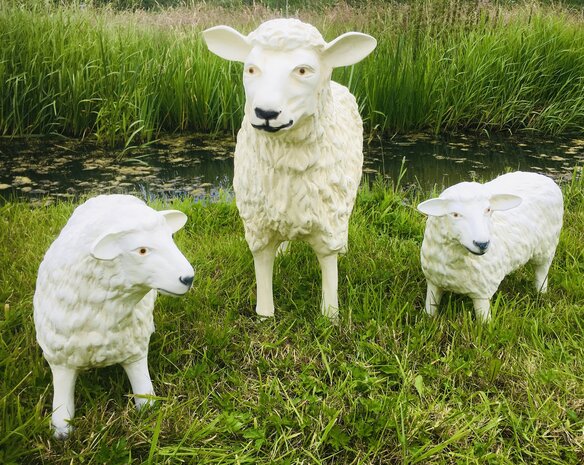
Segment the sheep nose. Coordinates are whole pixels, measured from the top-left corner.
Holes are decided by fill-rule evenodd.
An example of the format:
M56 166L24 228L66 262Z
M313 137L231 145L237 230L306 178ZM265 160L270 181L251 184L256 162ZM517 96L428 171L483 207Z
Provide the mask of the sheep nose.
M489 247L490 241L485 242L481 242L473 241L473 244L481 250L481 252L485 252L488 248Z
M268 121L268 120L272 120L278 117L281 112L270 110L265 110L258 107L256 107L254 111L255 111L256 116L261 119Z
M194 276L189 276L185 277L181 276L179 279L180 282L186 286L189 287L192 285L194 278Z

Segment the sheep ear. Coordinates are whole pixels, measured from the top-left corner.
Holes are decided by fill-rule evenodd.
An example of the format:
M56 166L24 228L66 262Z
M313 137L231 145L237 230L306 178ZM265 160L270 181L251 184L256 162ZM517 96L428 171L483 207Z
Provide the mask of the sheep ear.
M433 198L435 199L430 199L419 204L417 208L420 212L430 216L443 216L449 213L450 202L448 200L437 198Z
M503 211L508 210L514 208L518 206L522 203L522 198L516 195L510 194L496 194L490 197L490 205L492 210L499 211Z
M163 215L168 225L173 233L174 233L181 229L186 223L188 219L187 215L180 211L176 210L166 210L158 212Z
M360 61L370 54L375 49L377 42L375 38L366 34L355 32L348 32L338 37L331 42L327 44L323 52L323 56L326 63L333 67L349 66Z
M122 251L119 245L119 238L124 233L118 232L110 232L101 235L92 245L90 249L90 254L96 259L109 261L115 259Z
M231 27L221 25L207 29L202 33L209 50L220 57L230 61L237 61L244 62L252 48L246 37Z

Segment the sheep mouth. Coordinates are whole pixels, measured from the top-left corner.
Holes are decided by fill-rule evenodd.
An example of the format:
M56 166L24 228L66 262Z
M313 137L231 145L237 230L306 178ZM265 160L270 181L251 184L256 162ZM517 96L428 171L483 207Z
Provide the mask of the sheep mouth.
M270 126L268 122L264 124L253 124L252 122L252 126L256 129L262 130L267 132L274 133L292 126L294 120L290 120L289 122L283 125L275 127L276 126Z
M476 251L469 248L465 246L466 249L474 255L479 256L480 256L484 255L487 251L487 249L486 249L482 251Z
M157 288L157 291L164 295L179 297L185 294L188 290L183 293L177 293L166 290L161 288Z

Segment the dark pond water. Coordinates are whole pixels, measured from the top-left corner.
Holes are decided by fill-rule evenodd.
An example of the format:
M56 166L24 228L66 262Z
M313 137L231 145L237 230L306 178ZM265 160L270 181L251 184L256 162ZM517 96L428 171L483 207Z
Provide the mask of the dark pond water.
M34 203L47 203L59 198L69 198L84 194L111 193L138 193L144 196L192 196L196 198L217 197L221 191L230 192L232 179L234 140L230 137L191 136L167 138L143 148L122 154L118 151L105 149L87 141L38 138L14 139L0 138L0 198L25 198ZM373 140L365 145L364 176L370 181L380 175L390 183L397 183L402 165L405 170L400 185L418 184L425 188L436 186L440 189L460 181L474 179L487 180L506 171L519 169L547 174L561 181L570 179L575 168L584 166L584 138L547 139L458 137L438 138L422 134L416 134L388 139Z

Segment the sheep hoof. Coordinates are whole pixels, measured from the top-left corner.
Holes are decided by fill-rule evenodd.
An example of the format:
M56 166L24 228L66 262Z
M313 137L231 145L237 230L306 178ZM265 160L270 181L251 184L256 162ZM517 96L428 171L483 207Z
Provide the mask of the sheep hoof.
M331 306L325 307L324 304L321 308L321 311L322 315L328 319L328 321L334 325L338 325L339 323L339 315L338 306Z
M340 324L340 319L338 314L335 315L327 316L327 318L329 321L333 326L339 326Z
M150 397L154 395L155 394L135 394L134 400L136 409L139 411L147 409L155 405L156 404L156 400Z
M267 307L269 308L265 309L267 308L260 308L260 306L256 305L256 313L261 321L263 321L274 317L274 309L273 305Z
M53 429L54 429L53 436L55 439L60 440L66 440L71 432L72 432L73 428L70 424L66 424L61 426L52 425Z
M480 315L477 315L477 319L480 323L485 324L487 324L491 322L491 316L489 315L484 316Z
M485 324L487 324L492 320L490 311L483 312L481 311L475 311L476 318L478 322Z
M273 320L274 318L274 314L263 314L257 313L258 320L261 322Z
M535 287L537 292L541 294L543 294L547 293L548 289L548 285L547 276L543 282L536 282Z
M326 306L321 306L321 314L325 317L332 323L336 325L338 324L339 320L339 315L338 306L332 306L324 307Z

